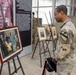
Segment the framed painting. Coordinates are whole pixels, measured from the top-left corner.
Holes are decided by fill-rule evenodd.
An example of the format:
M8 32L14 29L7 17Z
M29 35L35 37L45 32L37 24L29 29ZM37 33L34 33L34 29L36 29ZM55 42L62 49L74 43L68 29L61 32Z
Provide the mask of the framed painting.
M42 41L47 39L45 28L46 27L37 27L39 39L39 41Z
M54 26L49 27L51 28L52 37L53 39L57 39L57 34L56 27Z
M0 52L1 58L1 62L4 62L8 60L16 55L22 51L22 46L20 38L20 36L19 32L18 27L9 27L11 28L0 29Z
M0 0L0 28L3 28L4 26L4 22L8 28L9 27L10 27L14 25L13 23L14 19L12 18L14 18L14 14L13 10L14 8L13 4L14 0Z

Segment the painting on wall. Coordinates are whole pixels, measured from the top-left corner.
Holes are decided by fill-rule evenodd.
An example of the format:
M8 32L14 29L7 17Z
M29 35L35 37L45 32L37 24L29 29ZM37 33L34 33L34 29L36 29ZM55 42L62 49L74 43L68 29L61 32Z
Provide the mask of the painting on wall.
M0 28L3 28L4 26L4 22L3 24L4 20L7 25L7 27L14 25L13 24L13 15L12 17L13 13L13 2L12 1L14 0L0 0L0 10L1 8L0 13Z

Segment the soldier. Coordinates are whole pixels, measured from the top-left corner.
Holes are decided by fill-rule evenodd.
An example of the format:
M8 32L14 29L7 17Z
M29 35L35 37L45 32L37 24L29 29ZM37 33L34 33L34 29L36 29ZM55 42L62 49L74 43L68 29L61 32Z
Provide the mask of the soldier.
M60 32L58 41L57 46L58 44L57 48L56 53L55 51L56 55L55 58L56 58L58 62L57 65L57 71L56 75L71 75L72 70L74 65L74 59L73 61L74 54L73 39L73 38L75 34L75 26L74 25L68 17L67 14L67 7L65 5L61 5L56 8L55 9L55 13L54 11L55 18L57 22L62 22L62 26L60 28Z

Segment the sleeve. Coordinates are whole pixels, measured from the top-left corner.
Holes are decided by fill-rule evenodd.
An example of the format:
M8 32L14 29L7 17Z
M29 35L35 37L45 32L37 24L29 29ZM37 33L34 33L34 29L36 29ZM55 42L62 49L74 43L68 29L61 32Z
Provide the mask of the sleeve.
M60 41L59 50L57 59L58 57L58 59L62 59L65 58L70 52L71 48L73 41L72 43L73 36L73 32L70 30L69 30L63 29L65 30L61 30L59 39Z
M69 36L69 32L65 29L64 29L60 31L59 40L62 44L68 44L70 41Z

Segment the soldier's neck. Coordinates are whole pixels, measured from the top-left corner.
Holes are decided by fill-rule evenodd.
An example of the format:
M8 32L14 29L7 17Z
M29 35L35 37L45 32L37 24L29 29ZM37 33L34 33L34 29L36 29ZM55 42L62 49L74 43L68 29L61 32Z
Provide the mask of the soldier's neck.
M68 16L64 16L62 20L62 23L68 19Z

